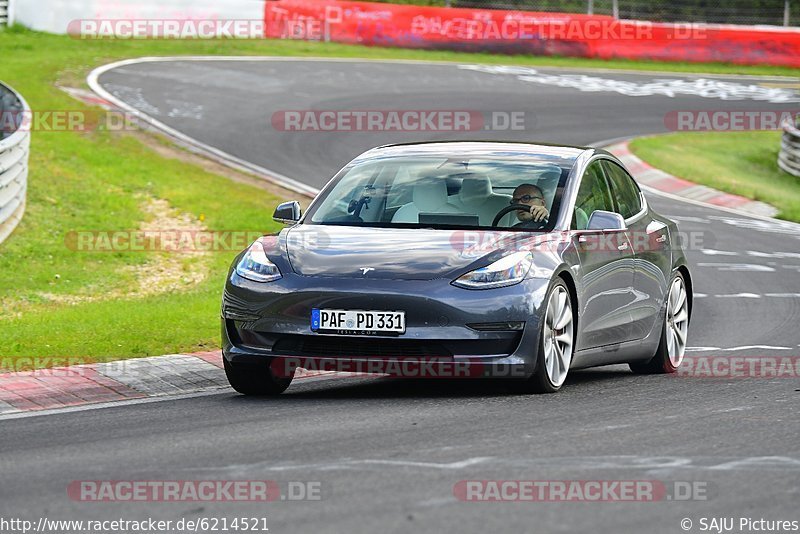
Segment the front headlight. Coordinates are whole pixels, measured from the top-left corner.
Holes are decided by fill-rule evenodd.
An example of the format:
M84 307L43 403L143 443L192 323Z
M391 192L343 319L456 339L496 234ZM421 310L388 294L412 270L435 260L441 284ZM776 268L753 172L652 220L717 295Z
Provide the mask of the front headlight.
M244 278L257 282L270 282L281 278L281 274L277 266L268 259L261 241L258 240L253 243L234 269L238 275Z
M488 266L466 273L451 283L456 286L468 289L485 289L509 286L521 282L529 272L533 264L532 252L526 251L510 254L494 262Z

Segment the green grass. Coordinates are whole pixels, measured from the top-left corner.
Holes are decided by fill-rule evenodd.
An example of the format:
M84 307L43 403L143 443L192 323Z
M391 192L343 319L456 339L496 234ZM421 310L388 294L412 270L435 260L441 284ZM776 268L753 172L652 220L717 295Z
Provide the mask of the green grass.
M800 179L783 172L778 167L776 162L780 143L781 132L753 131L751 132L675 133L638 139L631 142L631 150L638 156L652 165L676 176L723 191L771 204L780 210L778 217L800 223Z
M277 226L268 219L269 208L282 200L249 185L236 183L180 161L164 159L129 135L113 135L106 132L87 136L68 133L36 134L30 164L28 207L22 222L10 239L0 246L0 284L4 317L0 318L0 356L4 367L10 367L8 359L23 357L49 363L80 356L100 360L215 348L218 344L218 319L219 299L226 269L235 251L220 251L203 260L209 277L189 290L138 298L125 298L124 292L138 282L131 268L157 260L157 253L133 252L83 252L68 249L64 237L70 230L133 230L146 218L138 206L146 198L166 199L174 207L199 219L202 213L207 228L221 230L277 230ZM124 293L121 297L102 301L62 304L57 297L67 295L82 297L114 293ZM199 259L172 256L167 259L184 263Z
M141 207L145 199L165 199L173 207L198 219L204 214L204 222L210 230L278 230L269 219L269 208L282 199L252 186L235 182L178 159L165 159L145 145L140 134L98 131L89 133L67 132L33 133L27 212L18 229L0 248L0 368L14 368L16 360L35 366L53 365L77 358L96 361L214 348L218 345L218 312L220 293L227 266L236 252L224 251L211 254L203 265L209 275L202 283L160 295L128 297L125 291L137 283L135 270L164 259L155 253L129 252L74 252L64 245L68 231L95 230L134 230L147 218ZM56 85L84 86L88 70L116 59L157 55L266 55L410 59L521 65L744 74L797 75L798 70L776 67L747 67L728 65L593 60L551 57L508 56L363 47L311 42L262 40L244 41L86 41L34 32L17 27L0 31L0 77L21 92L34 110L77 110L88 109L59 90ZM66 304L58 298L107 296L106 300ZM191 259L177 259L185 269Z

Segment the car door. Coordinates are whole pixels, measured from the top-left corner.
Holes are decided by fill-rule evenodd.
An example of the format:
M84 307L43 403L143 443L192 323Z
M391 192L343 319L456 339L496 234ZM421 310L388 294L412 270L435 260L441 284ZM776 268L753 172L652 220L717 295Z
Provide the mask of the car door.
M655 324L663 301L670 269L669 241L668 228L663 222L653 218L636 183L623 167L610 160L604 160L603 165L610 184L615 205L615 211L623 216L628 227L628 237L632 245L634 256L634 276L633 291L634 299L631 306L631 326L633 338L638 339L646 337Z
M594 210L614 211L614 204L609 185L603 171L600 160L596 160L587 167L579 188L572 223L574 245L580 260L582 297L579 301L580 336L576 344L576 350L588 349L622 342L631 338L629 306L633 299L632 293L634 277L630 243L624 230L588 229L588 223Z

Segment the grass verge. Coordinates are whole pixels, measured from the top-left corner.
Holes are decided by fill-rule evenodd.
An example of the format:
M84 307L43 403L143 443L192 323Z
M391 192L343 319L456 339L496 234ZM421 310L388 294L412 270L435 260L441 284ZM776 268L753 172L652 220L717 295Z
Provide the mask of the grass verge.
M769 203L780 210L778 217L800 223L800 179L783 172L778 167L776 162L780 144L781 133L768 131L750 131L746 132L708 132L676 133L635 139L629 147L638 156L653 166L679 177L726 192Z
M269 220L269 208L285 196L281 191L259 187L240 175L238 181L230 181L231 173L170 152L163 143L138 132L83 132L34 132L30 165L27 213L19 227L0 249L0 370L57 365L69 361L100 361L218 347L218 309L221 286L234 250L212 252L199 257L150 252L74 252L64 245L69 231L133 230L147 226L160 216L175 222L214 231L275 231L278 227ZM571 58L514 56L364 47L300 41L85 41L13 28L0 31L1 78L22 93L34 110L87 110L56 86L82 87L88 70L115 60L143 56L170 55L264 55L408 59L540 66L765 75L797 75L797 70L778 67L749 67L733 65L591 60ZM168 213L154 214L147 206L166 204Z

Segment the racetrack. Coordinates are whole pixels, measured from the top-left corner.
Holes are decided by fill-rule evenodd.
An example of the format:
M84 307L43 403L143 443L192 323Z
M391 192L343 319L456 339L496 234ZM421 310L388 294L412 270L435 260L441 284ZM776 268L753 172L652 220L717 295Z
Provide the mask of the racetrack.
M249 399L227 392L195 398L2 421L2 515L63 518L263 516L272 531L506 531L679 532L681 518L718 517L796 519L800 460L798 440L798 378L709 378L632 375L624 366L571 373L564 391L550 396L513 396L500 385L365 378L296 383L278 399ZM111 94L181 132L235 156L318 188L360 151L382 143L448 138L532 140L579 144L666 131L664 116L674 110L797 109L790 90L777 91L761 80L674 75L594 72L577 79L574 72L547 68L525 73L482 72L453 65L344 61L213 61L154 62L128 65L104 73L98 80ZM649 194L647 199L661 212L677 220L682 232L697 237L689 253L696 295L689 336L690 356L796 356L800 350L800 225L754 218ZM322 482L322 501L262 504L238 503L80 503L68 500L65 488L71 480L267 479ZM650 503L460 503L452 494L457 481L486 479L699 481L708 485L708 501ZM447 109L525 113L525 129L452 133L283 132L275 129L270 120L277 110ZM264 206L266 221L274 206Z

